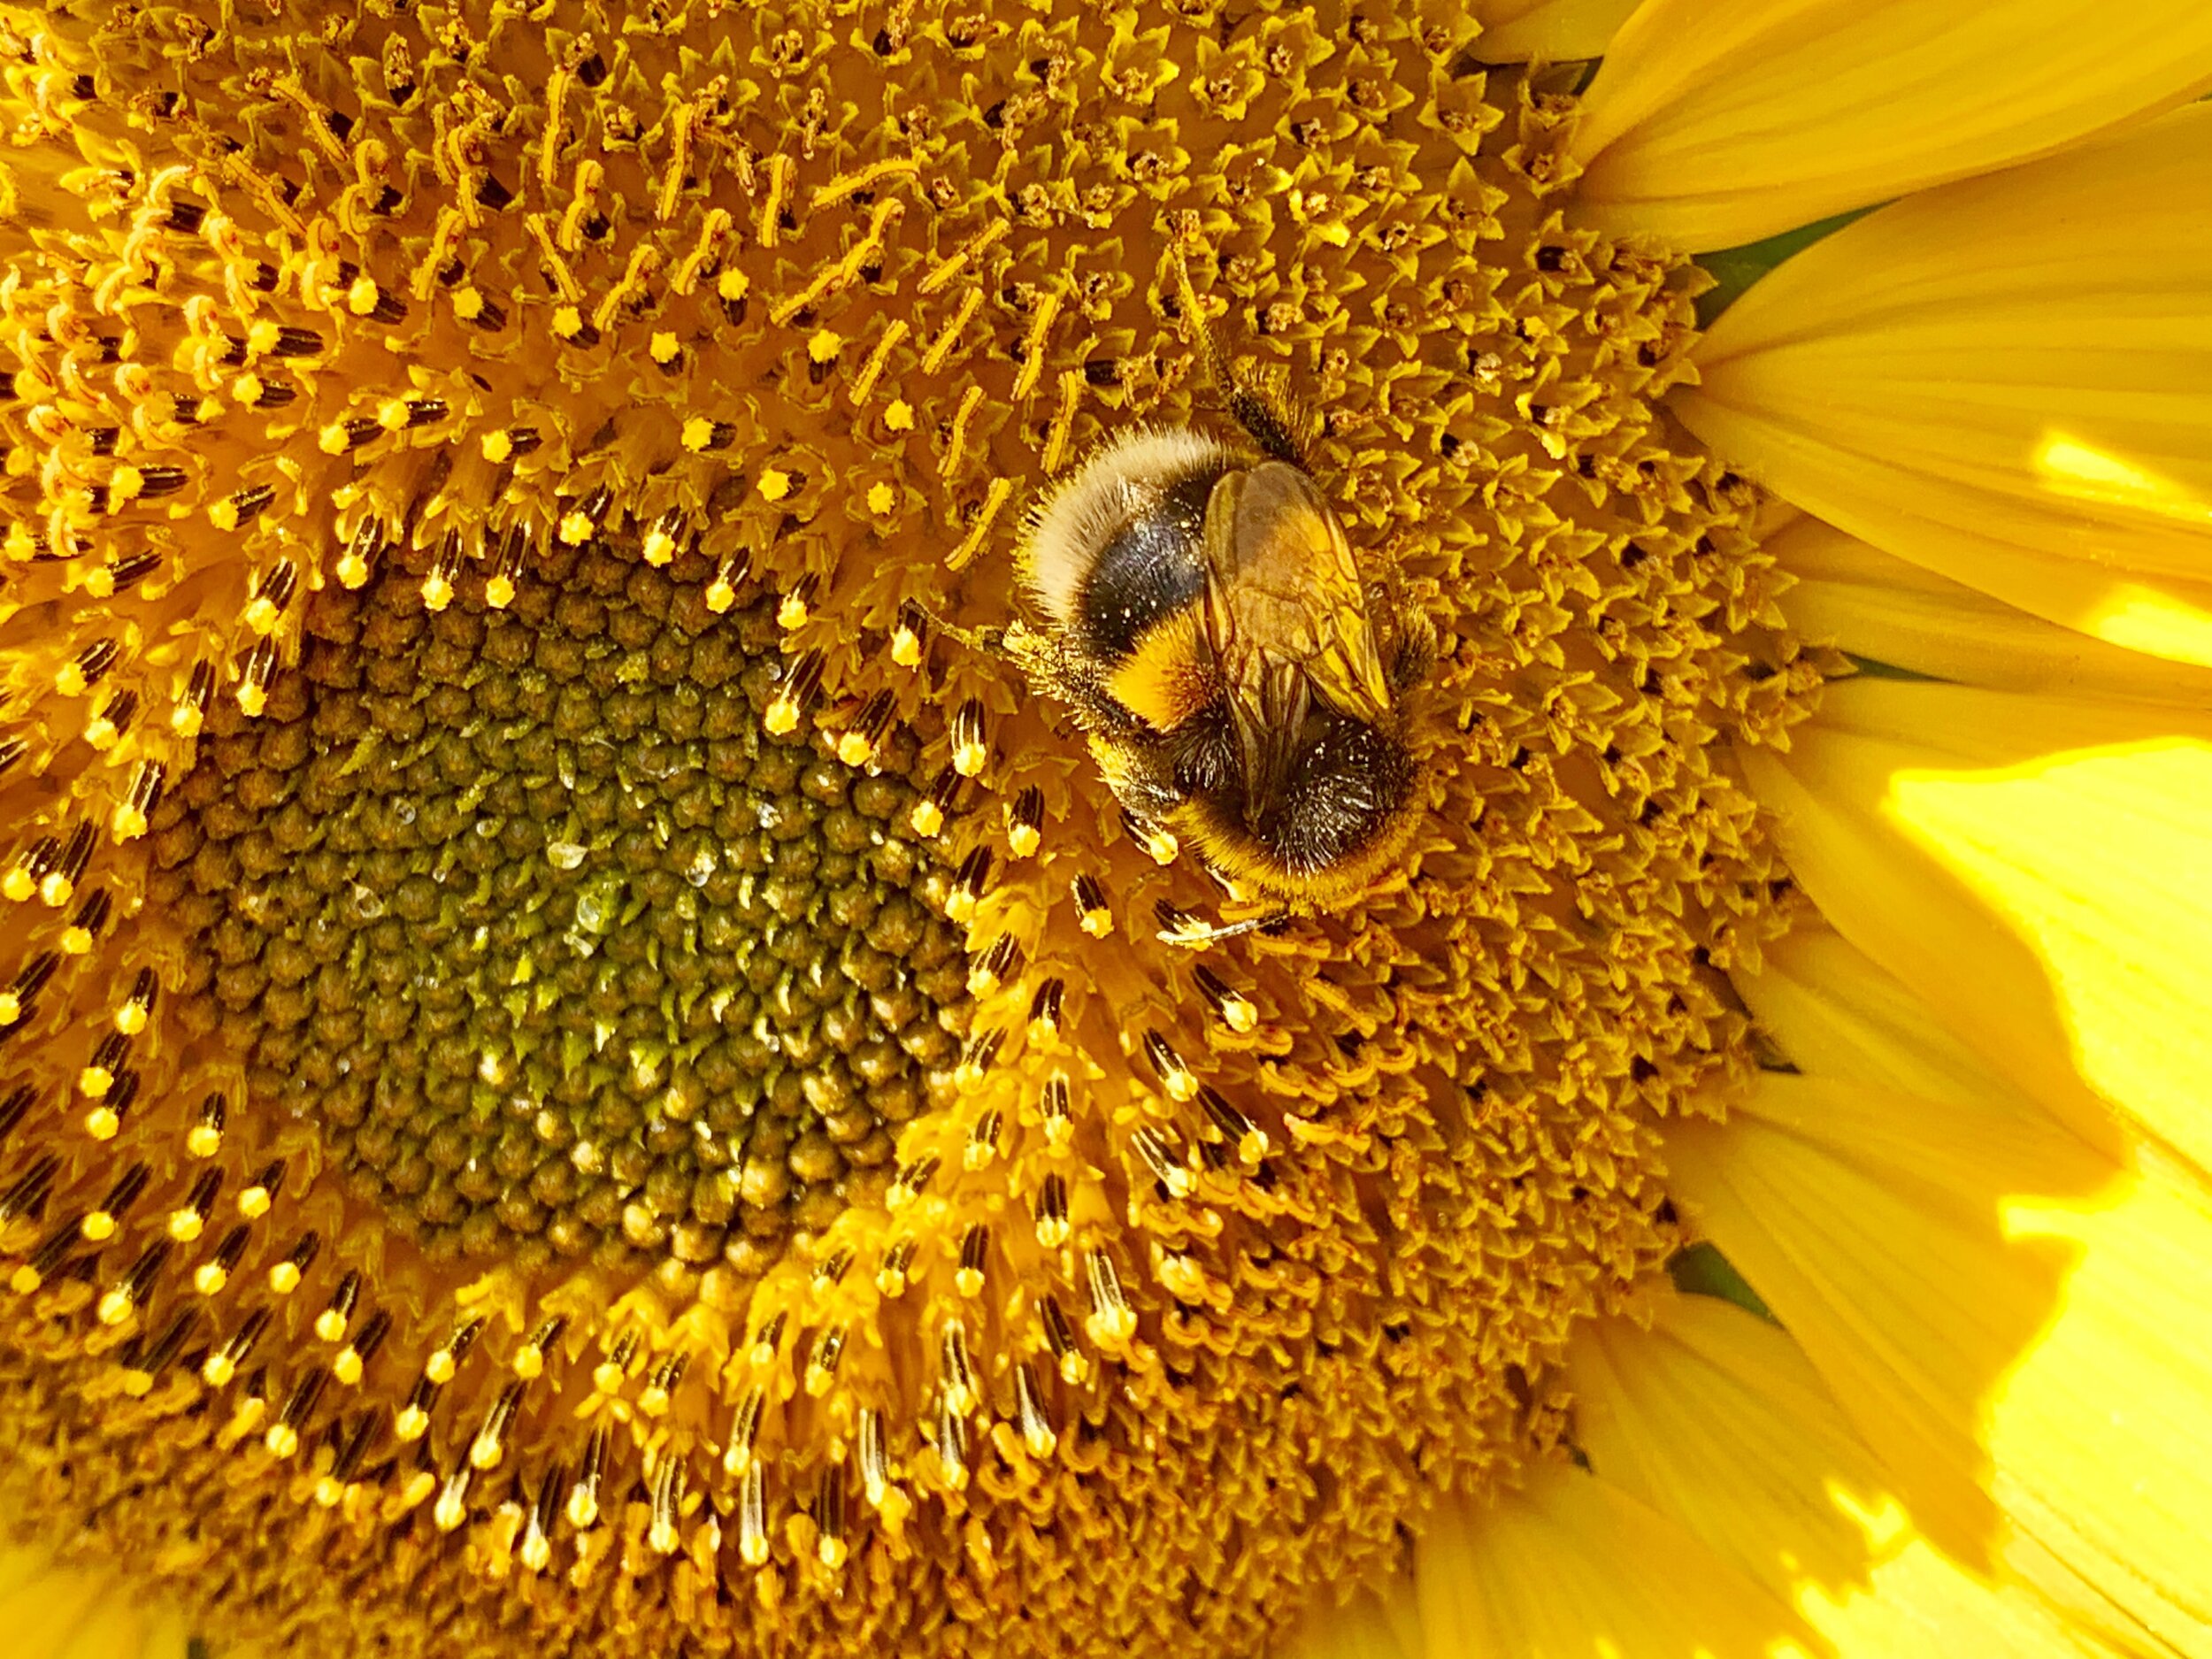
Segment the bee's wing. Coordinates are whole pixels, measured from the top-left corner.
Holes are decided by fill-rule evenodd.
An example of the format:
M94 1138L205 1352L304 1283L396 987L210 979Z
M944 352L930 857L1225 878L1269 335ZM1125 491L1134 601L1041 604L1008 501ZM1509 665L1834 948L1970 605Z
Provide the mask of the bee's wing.
M1287 464L1271 462L1224 478L1209 503L1204 540L1208 562L1207 633L1224 679L1244 759L1248 795L1256 810L1277 797L1285 785L1310 699L1315 695L1348 716L1377 723L1389 713L1389 687L1367 610L1363 584L1343 534L1307 475Z

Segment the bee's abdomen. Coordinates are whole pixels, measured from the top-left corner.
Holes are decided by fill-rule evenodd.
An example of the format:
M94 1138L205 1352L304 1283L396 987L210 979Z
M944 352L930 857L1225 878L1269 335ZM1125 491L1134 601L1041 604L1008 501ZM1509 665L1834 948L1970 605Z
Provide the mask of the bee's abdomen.
M1225 467L1208 467L1190 473L1169 486L1156 509L1129 518L1103 546L1078 594L1073 626L1089 652L1109 665L1133 654L1142 639L1164 618L1197 603L1205 591L1206 570L1202 541L1207 502Z

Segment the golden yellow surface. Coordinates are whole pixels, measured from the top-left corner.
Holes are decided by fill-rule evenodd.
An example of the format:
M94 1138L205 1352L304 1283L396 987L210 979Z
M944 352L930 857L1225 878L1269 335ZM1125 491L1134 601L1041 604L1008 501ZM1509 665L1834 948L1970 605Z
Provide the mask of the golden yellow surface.
M5 575L0 1064L20 1107L0 1148L1 1480L42 1531L134 1562L229 1629L303 1651L1207 1655L1256 1653L1315 1601L1386 1570L1440 1497L1506 1483L1559 1427L1549 1373L1578 1318L1615 1306L1680 1242L1661 1186L1655 1121L1747 1072L1747 1027L1722 975L1755 964L1789 891L1724 748L1784 731L1820 680L1776 612L1752 488L1686 443L1653 405L1682 373L1701 276L1683 261L1564 227L1552 204L1570 84L1484 70L1454 7L1237 12L1181 8L429 8L13 16L6 38ZM1402 864L1350 904L1195 955L1158 939L1163 922L1220 907L1202 873L1133 840L1071 727L971 631L1013 616L1010 556L1024 503L1101 434L1138 419L1208 422L1175 293L1181 259L1235 352L1278 363L1322 419L1315 470L1352 540L1437 626L1421 819ZM668 722L711 691L749 768L708 795L822 839L787 913L733 887L734 943L690 938L654 814L599 847L520 787L511 909L557 895L546 950L504 956L498 996L450 995L502 941L500 904L414 830L349 853L326 795L413 787L392 757L541 716L502 639L595 698L578 722ZM638 1035L555 971L605 919L657 932ZM835 904L892 906L961 945L884 979L814 931ZM342 1062L404 1070L411 1057L461 1083L349 1124ZM362 924L287 1025L283 957L343 900ZM840 1043L864 1008L899 1039L879 1080ZM351 674L386 701L377 737L335 715ZM396 877L391 913L360 910L364 871ZM840 844L833 801L884 808Z

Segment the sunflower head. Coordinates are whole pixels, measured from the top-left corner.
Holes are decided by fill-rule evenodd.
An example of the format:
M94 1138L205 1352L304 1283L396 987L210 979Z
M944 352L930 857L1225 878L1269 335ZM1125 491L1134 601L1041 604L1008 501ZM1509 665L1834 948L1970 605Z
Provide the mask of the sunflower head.
M1635 1302L1680 1243L1654 1126L1749 1073L1748 1024L1725 985L1779 928L1790 893L1726 746L1780 737L1822 677L1776 611L1757 491L1683 441L1655 400L1684 377L1703 276L1683 259L1564 222L1569 80L1484 68L1455 8L1146 14L897 6L816 9L551 7L13 18L7 435L5 1165L10 1481L271 1640L626 1652L1247 1654L1280 1635L1331 1578L1385 1571L1442 1494L1503 1487L1560 1437L1555 1366L1576 1320ZM1420 642L1387 846L1306 911L1262 929L1163 824L1144 818L998 632L1046 624L1012 575L1024 510L1141 423L1226 432L1199 371L1209 330L1251 384L1272 376L1312 411L1300 472L1349 565Z

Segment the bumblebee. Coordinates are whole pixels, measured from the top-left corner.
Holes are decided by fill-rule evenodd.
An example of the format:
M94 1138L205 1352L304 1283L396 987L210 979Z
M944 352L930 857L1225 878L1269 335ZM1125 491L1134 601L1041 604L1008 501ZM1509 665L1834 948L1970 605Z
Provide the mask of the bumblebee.
M1201 348L1241 431L1233 440L1181 426L1138 428L1112 438L1031 511L1018 557L1018 573L1042 625L1010 628L1004 642L1035 687L1070 706L1110 787L1143 833L1171 835L1237 892L1255 890L1291 905L1325 907L1348 900L1402 850L1413 826L1420 768L1409 741L1415 690L1432 663L1435 636L1424 617L1402 611L1383 583L1371 581L1306 464L1289 406L1225 372L1202 334Z

